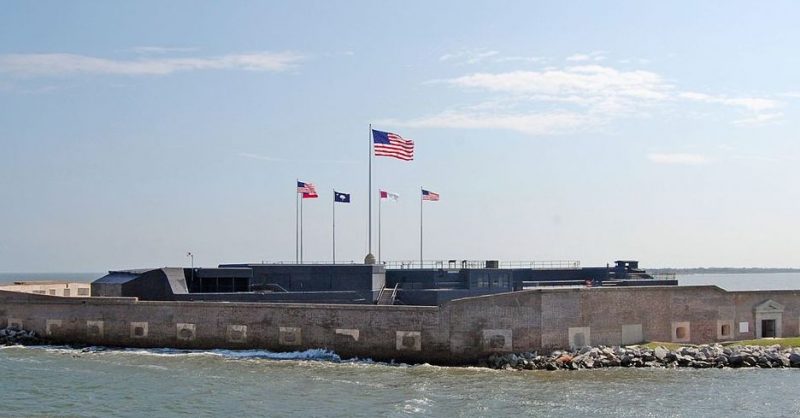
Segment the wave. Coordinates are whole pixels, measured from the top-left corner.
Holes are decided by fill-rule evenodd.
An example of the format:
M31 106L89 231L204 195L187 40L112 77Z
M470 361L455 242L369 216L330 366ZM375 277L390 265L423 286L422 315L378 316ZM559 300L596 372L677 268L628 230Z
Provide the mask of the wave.
M281 352L275 352L267 350L240 350L218 349L206 350L163 348L113 348L101 346L93 346L82 348L77 348L66 346L43 345L39 346L25 346L18 345L6 347L44 350L48 352L74 355L83 354L137 355L163 357L215 357L227 360L283 360L306 361L319 361L341 363L378 364L369 358L363 359L358 358L350 359L343 359L334 351L327 349L310 349L301 351Z

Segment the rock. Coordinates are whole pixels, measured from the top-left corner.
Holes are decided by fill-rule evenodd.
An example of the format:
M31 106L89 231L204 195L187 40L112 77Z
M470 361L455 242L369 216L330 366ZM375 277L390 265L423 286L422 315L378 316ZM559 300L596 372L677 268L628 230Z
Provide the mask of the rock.
M546 363L545 368L550 371L553 371L558 369L558 366L555 364L556 363L551 361Z
M778 354L777 356L777 360L781 367L790 367L791 363L789 359L786 355L782 354Z
M800 367L800 353L794 352L792 352L789 356L788 358L790 362L790 366L793 367Z
M567 354L563 354L557 358L556 361L557 364L567 364L571 363L573 359L574 358Z
M653 353L656 359L662 362L664 362L667 357L669 353L665 348L661 347L657 347L654 351Z
M632 357L627 354L623 354L620 358L620 365L624 367L628 367L632 365L631 364Z
M734 354L729 357L729 365L732 367L741 367L745 365L744 358L741 354Z

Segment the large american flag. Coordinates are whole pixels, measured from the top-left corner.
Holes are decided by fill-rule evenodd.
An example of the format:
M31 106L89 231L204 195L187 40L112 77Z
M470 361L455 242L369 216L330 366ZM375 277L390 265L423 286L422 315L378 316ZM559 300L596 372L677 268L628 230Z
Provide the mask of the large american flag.
M317 198L318 196L314 184L298 181L297 182L297 193L301 193L303 198Z
M439 201L439 194L426 190L422 189L422 200L437 201Z
M403 138L399 135L392 133L375 130L372 131L375 156L384 156L391 157L406 161L413 161L414 151L414 144L413 140Z

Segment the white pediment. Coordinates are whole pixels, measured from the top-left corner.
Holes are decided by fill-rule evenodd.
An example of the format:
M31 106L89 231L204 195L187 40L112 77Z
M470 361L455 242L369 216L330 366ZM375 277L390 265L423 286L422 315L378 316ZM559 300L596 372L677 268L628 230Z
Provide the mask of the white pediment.
M772 312L779 313L784 311L784 306L776 301L770 299L756 306L755 311L759 313L767 313Z

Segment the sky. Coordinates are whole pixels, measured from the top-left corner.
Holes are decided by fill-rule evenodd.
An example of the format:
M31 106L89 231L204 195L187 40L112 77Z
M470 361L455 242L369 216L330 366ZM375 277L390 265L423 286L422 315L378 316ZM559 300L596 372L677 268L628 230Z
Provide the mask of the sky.
M420 250L420 187L439 193L441 201L424 203L424 259L579 260L583 266L602 265L617 259L639 259L643 267L741 266L800 267L800 153L798 117L800 106L799 3L790 1L552 2L535 1L437 2L314 1L268 2L158 1L120 2L5 1L0 6L0 272L104 271L114 269L189 265L188 251L194 254L195 265L295 260L296 179L316 184L320 197L303 203L304 261L331 260L333 190L352 194L352 203L336 206L336 261L362 261L367 251L369 126L415 140L415 159L411 163L379 156L373 160L373 188L400 193L400 201L381 203L381 255L384 260L416 260ZM377 198L373 199L373 253L377 253Z

